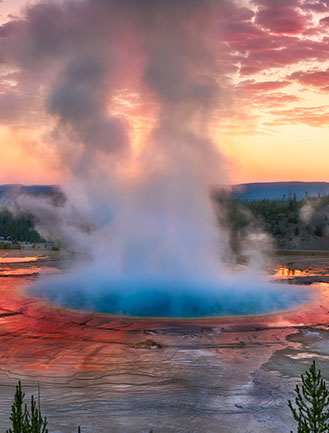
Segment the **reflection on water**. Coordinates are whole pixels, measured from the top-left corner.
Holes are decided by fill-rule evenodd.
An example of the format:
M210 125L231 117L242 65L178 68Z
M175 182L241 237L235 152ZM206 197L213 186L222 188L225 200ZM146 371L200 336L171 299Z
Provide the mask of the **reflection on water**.
M22 263L26 263L33 262L41 260L46 259L49 257L47 256L29 256L13 257L8 255L8 251L0 256L0 264L5 264Z
M306 269L300 270L302 269L297 269L287 266L282 265L274 268L274 273L273 277L276 278L287 278L287 279L296 277L301 276L314 276L319 274L313 270L315 269Z
M28 268L1 268L0 266L0 277L21 277L26 276L37 275L40 273L41 267L37 266L32 266Z

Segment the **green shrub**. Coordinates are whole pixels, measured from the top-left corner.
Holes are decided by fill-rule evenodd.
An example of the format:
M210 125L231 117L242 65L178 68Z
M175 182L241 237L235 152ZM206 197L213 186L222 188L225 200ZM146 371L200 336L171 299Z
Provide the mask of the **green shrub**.
M315 361L314 360L308 371L301 375L302 384L300 388L297 384L295 389L296 395L295 401L296 407L294 407L291 401L288 401L288 405L292 413L294 418L297 422L297 433L324 433L329 431L329 392L325 382L321 375L321 371L316 369Z

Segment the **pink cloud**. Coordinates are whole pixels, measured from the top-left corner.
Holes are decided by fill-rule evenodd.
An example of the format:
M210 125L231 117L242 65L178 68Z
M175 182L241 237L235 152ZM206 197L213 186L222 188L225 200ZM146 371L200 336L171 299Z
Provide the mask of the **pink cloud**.
M223 0L215 15L217 60L222 73L227 75L221 81L224 91L231 86L229 78L232 73L240 72L240 80L247 78L252 73L267 72L270 81L259 81L251 80L240 83L235 89L238 101L243 100L245 105L260 106L265 109L271 107L280 107L300 99L296 96L277 92L290 84L288 80L328 92L329 72L316 70L302 71L291 74L284 80L275 77L276 71L291 65L296 65L305 61L323 62L329 59L329 39L326 35L329 22L329 0L255 0L250 8L240 6L232 0ZM87 8L78 2L68 2L64 8L50 3L43 3L28 9L26 19L9 22L0 28L0 61L13 64L25 71L17 77L18 84L16 89L5 88L8 97L0 99L0 108L4 114L3 118L11 116L15 121L27 114L22 110L15 109L19 105L39 113L44 107L38 103L40 81L47 87L53 83L62 67L74 53L81 50L81 56L90 55L91 61L98 56L102 59L109 48L106 41L111 40L111 31L121 32L122 49L114 52L116 56L135 54L137 67L116 71L110 79L116 81L114 85L132 75L131 81L138 75L139 62L143 62L143 50L146 45L139 38L139 33L125 24L125 17L111 29L106 21L111 11L106 4L101 2L98 8L91 6ZM203 21L201 12L187 28L193 34L198 31L198 20ZM163 74L160 81L170 89L174 80ZM100 50L97 54L89 48L93 45L98 46ZM315 23L320 19L318 26L314 27L311 17L316 15ZM184 87L184 74L182 70L181 83L180 89ZM104 65L112 75L110 63ZM172 61L172 50L168 54L168 61ZM152 45L153 41L149 37L145 40ZM313 114L314 119L324 115ZM133 12L138 13L139 7ZM182 12L178 6L177 12ZM316 35L316 39L309 36ZM26 73L31 69L33 73Z
M284 106L289 103L291 103L299 101L300 99L298 96L279 92L275 92L275 93L258 94L257 96L253 98L253 103L259 106L263 106L264 108Z
M223 32L223 36L225 40L231 43L237 40L248 38L258 38L264 35L264 32L258 28L250 22L237 22L225 26L225 31Z
M327 11L329 1L292 0L288 3L284 0L255 0L254 3L257 8L253 19L246 19L248 13L242 18L236 13L232 15L236 18L220 25L223 27L222 35L225 41L236 55L235 64L239 64L242 75L248 75L275 68L281 68L304 61L315 61L320 62L327 61L329 54L329 46L326 28L329 22L329 16L321 19L318 26L314 27L313 13ZM314 36L318 38L310 38Z
M285 7L296 7L300 5L300 1L298 0L289 0L289 3L287 3L287 0L271 0L269 3L269 0L252 0L252 3L260 7L268 7L270 4L270 7L278 8L280 7L284 8Z
M320 25L324 27L327 27L329 24L329 16L325 16L327 17L322 18L319 22Z
M297 82L302 85L314 87L327 91L328 87L329 79L329 69L322 71L302 71L296 72L290 75L289 78Z
M329 125L329 111L327 106L317 106L313 107L294 107L294 109L288 110L275 110L271 111L272 115L276 116L275 120L270 125L282 125L301 124L305 124L309 126L316 127L321 127Z
M303 8L305 10L309 10L313 12L319 13L328 12L329 8L327 3L326 2L318 1L306 1L305 3L304 1Z
M298 64L299 62L308 60L315 61L327 61L329 56L329 42L326 40L319 41L307 40L301 40L297 38L291 38L291 43L288 44L280 49L267 50L261 51L249 52L249 55L244 60L241 66L241 74L246 75L262 71L271 68L281 68L289 65Z
M242 89L247 92L255 93L260 92L267 92L279 89L283 87L285 87L290 84L289 83L288 81L266 81L264 82L249 81L245 82L242 82L241 85Z
M249 21L254 17L254 13L251 9L246 7L242 7L235 3L230 0L226 0L228 1L223 2L221 6L220 13L220 21L225 23L226 22L236 22Z
M259 7L255 16L255 23L275 34L291 34L302 33L307 28L309 21L308 17L300 12L299 6L299 2L295 0L291 0L288 2L280 0L273 0L269 1L259 0L254 2Z

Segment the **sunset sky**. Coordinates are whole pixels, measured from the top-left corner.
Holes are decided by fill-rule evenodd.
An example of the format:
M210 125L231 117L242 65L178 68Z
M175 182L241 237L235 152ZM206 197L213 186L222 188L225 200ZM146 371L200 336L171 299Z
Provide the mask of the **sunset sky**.
M329 181L329 108L328 104L329 84L329 0L228 0L221 2L221 9L218 15L217 40L214 45L221 75L219 79L221 88L218 104L219 108L216 118L212 124L213 134L220 148L226 156L230 183L300 180L305 181ZM40 69L33 69L26 66L35 61L32 55L34 47L33 20L37 20L38 9L31 12L36 1L14 0L0 0L0 183L61 183L66 176L50 143L52 135L51 128L55 121L45 110L47 85L56 79L57 65L48 59L47 67L41 65ZM137 148L153 120L152 104L144 103L142 94L128 93L123 89L112 96L111 112L123 117L129 122L133 142ZM23 47L19 57L13 59L10 52L13 46L18 50L24 29L24 19L33 26L29 29L30 40L23 42L28 44L30 58L24 57ZM48 37L56 40L56 33L46 32ZM138 70L139 62L137 57L133 60ZM38 39L38 50L43 49ZM127 44L134 43L127 38Z

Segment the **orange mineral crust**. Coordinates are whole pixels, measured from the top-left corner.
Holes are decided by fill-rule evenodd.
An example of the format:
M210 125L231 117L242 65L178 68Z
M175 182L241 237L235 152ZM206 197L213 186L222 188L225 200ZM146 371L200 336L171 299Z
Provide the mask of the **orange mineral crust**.
M0 271L0 288L1 292L0 309L0 362L1 368L38 375L47 371L47 375L70 374L80 370L106 370L121 360L135 352L169 346L182 334L191 332L211 339L212 344L222 345L233 344L232 337L239 330L243 332L262 331L264 345L268 336L274 334L280 339L294 328L321 324L326 327L329 322L329 285L324 283L309 287L314 295L314 302L292 311L260 316L214 318L208 319L144 319L126 318L94 313L79 312L54 306L45 300L31 297L23 290L36 276L30 276L29 272L35 275L42 271L42 266L35 267L35 261L31 259L31 265L20 269L14 268L10 276L10 271ZM276 279L278 275L290 278L291 274L279 268L275 274ZM16 278L21 274L25 274L24 278ZM297 276L305 271L296 271ZM20 261L26 264L26 257Z
M327 340L329 320L329 283L318 283L309 287L314 294L312 304L302 306L298 309L269 315L204 319L138 319L75 311L54 306L49 301L29 296L27 288L41 273L62 272L62 261L52 253L48 259L0 265L0 271L6 269L6 278L0 277L0 390L3 403L0 407L0 420L5 427L9 427L8 419L14 386L21 379L25 391L35 393L40 382L42 408L50 422L50 430L71 433L81 424L86 432L103 433L110 424L113 433L136 433L157 426L157 430L168 433L187 425L190 431L218 431L219 421L223 432L231 431L232 415L237 426L254 425L253 431L273 433L284 430L284 426L293 427L286 401L294 387L298 376L314 356L326 375L325 363L329 355ZM312 278L304 274L307 269L317 270L316 279L328 277L326 260L311 267L309 262L294 262L295 278L285 270L284 258L270 268L274 278L294 283L299 278ZM262 419L265 412L267 417L265 428Z

